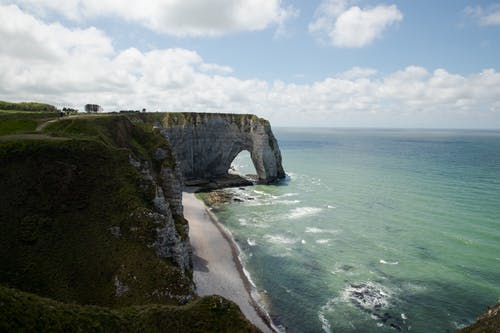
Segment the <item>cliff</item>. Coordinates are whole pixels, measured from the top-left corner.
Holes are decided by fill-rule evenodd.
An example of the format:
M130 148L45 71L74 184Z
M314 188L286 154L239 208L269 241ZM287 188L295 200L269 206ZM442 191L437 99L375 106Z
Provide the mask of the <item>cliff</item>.
M126 117L114 116L62 120L48 125L44 132L51 135L42 140L14 139L2 141L0 147L0 172L2 176L0 195L0 243L3 250L0 254L0 283L66 302L111 306L135 305L151 302L167 304L184 304L194 297L194 286L191 280L191 251L187 236L188 226L182 215L182 207L178 199L181 194L180 171L173 158L170 146L160 135L146 132L135 126Z
M210 127L205 133L195 114L186 115L184 125L175 125L166 114L135 114L78 116L47 123L41 132L36 132L32 126L7 128L4 135L0 134L0 261L0 330L103 331L115 330L135 332L141 331L254 332L258 330L245 319L234 304L217 297L199 298L195 295L192 277L192 258L188 235L188 225L183 216L182 201L182 178L191 176L217 176L228 170L232 152L220 167L205 152L203 156L192 155L202 159L203 171L194 168L194 163L176 159L188 145L181 140L189 137L181 132L183 127L191 135L203 137L207 146L210 136L218 148L225 151L224 140L240 140L239 147L252 147L263 181L276 180L284 175L276 142L267 123L253 116L236 116L229 122L230 116L200 116ZM223 138L211 136L221 123L221 118L233 134ZM175 144L174 149L169 141L171 136ZM234 129L239 122L242 129ZM42 120L34 119L36 125Z
M491 307L483 314L478 317L476 323L470 326L457 331L457 333L496 333L500 332L500 302L495 305Z
M279 148L268 121L253 115L182 113L166 113L156 124L160 131L170 142L183 172L185 180L214 179L227 176L231 164L237 155L244 150L250 153L260 183L270 183L285 177Z

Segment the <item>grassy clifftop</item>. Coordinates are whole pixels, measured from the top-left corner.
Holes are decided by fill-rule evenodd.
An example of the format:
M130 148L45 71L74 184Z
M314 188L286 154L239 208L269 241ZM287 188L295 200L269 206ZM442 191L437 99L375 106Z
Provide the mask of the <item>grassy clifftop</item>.
M57 109L52 105L37 103L15 103L0 101L0 136L4 135L31 132L34 132L38 124L40 123L57 117Z

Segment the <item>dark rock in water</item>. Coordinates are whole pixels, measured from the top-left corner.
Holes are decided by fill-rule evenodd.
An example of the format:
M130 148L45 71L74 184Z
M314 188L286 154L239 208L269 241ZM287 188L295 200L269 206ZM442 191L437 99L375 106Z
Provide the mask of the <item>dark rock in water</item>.
M342 265L340 268L340 270L347 272L353 270L354 268L355 267L350 265L344 264L346 265Z
M371 316L375 320L380 322L384 325L399 332L403 331L403 326L404 324L399 318L392 315L387 310L390 305L390 300L392 296L389 291L386 291L383 287L373 283L366 283L352 284L346 289L348 300L357 307Z
M399 332L403 331L402 330L402 329L399 325L392 323L391 322L390 327L398 331Z
M239 198L233 198L233 201L236 202L243 202L245 201Z

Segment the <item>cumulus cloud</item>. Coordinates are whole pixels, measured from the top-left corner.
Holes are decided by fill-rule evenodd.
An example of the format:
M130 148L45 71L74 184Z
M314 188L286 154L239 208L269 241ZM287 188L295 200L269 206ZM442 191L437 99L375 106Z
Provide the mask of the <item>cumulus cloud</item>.
M270 82L258 79L244 80L237 77L230 67L206 62L198 52L179 48L159 49L146 52L133 48L117 52L108 36L97 28L70 29L59 24L47 23L23 12L17 6L0 6L0 44L9 46L0 49L0 99L16 101L33 100L80 108L87 103L101 104L107 111L126 109L142 109L168 111L255 113L269 119L276 125L356 126L490 127L497 123L500 116L500 73L491 68L468 76L451 73L443 69L430 70L412 65L394 73L382 74L373 69L355 67L345 72L306 84L287 83L282 81Z
M278 31L282 31L286 20L297 15L297 10L292 6L284 6L280 0L154 0L131 1L109 0L16 0L24 8L42 16L54 12L73 20L82 20L87 18L104 17L115 17L126 21L140 24L156 32L183 37L188 36L216 36L233 32L262 30L274 25L278 27Z
M396 23L402 21L403 15L399 10L396 5L381 5L371 8L361 8L358 6L349 6L350 2L347 0L326 0L316 9L315 20L309 24L309 31L317 36L321 40L327 43L340 47L359 48L370 44L375 40L382 37L385 30Z
M486 26L493 25L500 25L500 4L495 4L485 8L478 6L469 6L464 9L464 13L478 19L479 23Z

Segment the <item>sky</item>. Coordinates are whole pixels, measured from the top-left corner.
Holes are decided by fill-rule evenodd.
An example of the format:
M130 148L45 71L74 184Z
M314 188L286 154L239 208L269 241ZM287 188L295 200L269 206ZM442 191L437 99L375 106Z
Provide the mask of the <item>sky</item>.
M11 101L38 101L82 110L86 103L99 104L107 111L146 109L150 111L252 113L270 120L273 126L362 127L393 128L473 128L500 129L500 1L425 0L166 0L121 1L117 0L0 0L0 99Z

